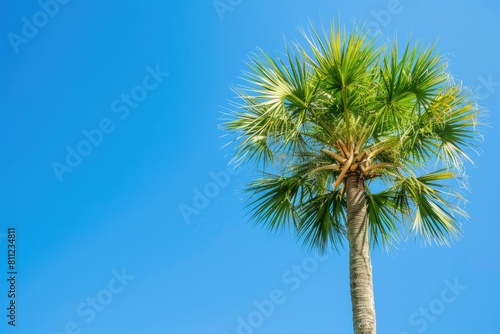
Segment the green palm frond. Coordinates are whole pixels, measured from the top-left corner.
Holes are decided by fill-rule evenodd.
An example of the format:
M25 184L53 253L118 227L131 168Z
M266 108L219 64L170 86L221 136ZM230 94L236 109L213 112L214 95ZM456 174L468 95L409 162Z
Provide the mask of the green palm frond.
M346 218L346 202L339 189L323 194L314 196L302 205L300 214L301 218L299 229L299 235L310 248L317 248L324 252L329 245L336 249L341 248L346 235L346 230L345 226Z
M394 198L398 203L407 202L412 210L406 218L412 220L411 227L411 232L422 237L425 243L449 244L449 236L453 239L458 239L461 234L461 229L459 221L460 217L468 217L465 211L461 209L460 202L464 201L463 197L450 182L456 179L457 175L453 172L442 170L429 173L418 177L414 176L408 176L400 180L392 190L398 196Z
M397 222L402 223L401 215L401 203L399 203L400 207L394 200L394 196L389 192L382 192L375 194L373 194L367 191L367 203L368 217L370 224L371 241L372 245L378 245L380 244L388 248L399 240L399 232Z
M299 219L299 212L297 204L307 197L307 187L305 187L303 178L296 176L285 177L281 176L270 176L272 177L261 178L257 179L248 185L247 191L251 193L251 201L249 205L252 214L251 218L257 223L263 224L271 231L276 231L282 229L290 229L297 228L300 224Z
M479 110L476 104L462 91L456 86L450 88L440 97L439 101L444 114L442 126L435 131L436 135L439 139L438 153L440 158L449 165L461 170L464 162L472 162L472 160L466 152L475 146L473 141L477 136L477 129L478 122L477 117Z

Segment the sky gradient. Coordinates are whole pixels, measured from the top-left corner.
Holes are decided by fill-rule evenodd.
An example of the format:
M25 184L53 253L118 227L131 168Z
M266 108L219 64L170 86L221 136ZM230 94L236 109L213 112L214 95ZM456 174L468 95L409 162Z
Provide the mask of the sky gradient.
M472 218L463 221L464 238L450 247L421 247L419 240L409 240L388 254L376 249L372 254L378 332L391 334L436 333L495 333L500 272L496 248L499 233L497 193L498 117L495 112L500 106L500 79L498 31L499 2L493 0L465 1L398 0L378 1L294 1L232 0L183 2L177 1L94 1L48 0L19 2L6 0L0 15L0 55L1 65L0 95L0 178L1 200L0 247L2 275L7 278L7 227L16 227L17 250L17 327L7 326L7 316L0 317L0 330L7 333L60 334L93 333L203 334L352 333L347 251L323 255L308 251L290 234L269 235L251 224L245 215L245 199L238 190L256 174L251 165L235 170L228 166L231 152L223 147L227 140L217 125L233 94L228 86L239 83L248 55L259 47L270 52L284 52L283 39L300 40L299 26L339 19L348 26L360 21L403 43L410 38L431 45L437 38L439 51L449 60L449 70L481 98L481 105L489 110L484 141L474 166L468 168L470 190L466 210ZM0 309L8 308L7 281L2 279Z

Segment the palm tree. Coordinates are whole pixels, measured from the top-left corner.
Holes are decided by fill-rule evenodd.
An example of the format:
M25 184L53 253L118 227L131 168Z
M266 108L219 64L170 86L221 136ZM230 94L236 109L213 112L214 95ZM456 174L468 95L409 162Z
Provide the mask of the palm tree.
M309 246L324 251L328 246L338 249L347 241L349 249L350 285L354 333L376 333L376 328L370 246L381 245L387 248L404 238L419 236L424 243L446 244L460 236L460 218L468 215L462 209L463 198L460 191L464 174L464 163L471 160L467 154L477 133L476 127L478 111L472 94L453 79L447 69L445 60L437 54L435 44L428 47L410 43L401 49L396 42L381 45L361 26L355 26L351 32L332 24L327 30L301 29L306 45L286 43L286 51L282 57L273 57L261 50L251 56L244 77L247 84L233 88L238 98L222 127L235 136L235 161L253 160L264 173L245 188L251 193L249 204L253 220L273 230L292 229Z

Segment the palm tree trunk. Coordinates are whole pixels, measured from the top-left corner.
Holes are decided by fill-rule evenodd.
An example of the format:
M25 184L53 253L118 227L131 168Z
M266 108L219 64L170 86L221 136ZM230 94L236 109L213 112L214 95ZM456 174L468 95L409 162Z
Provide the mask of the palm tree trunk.
M357 173L352 173L347 176L346 183L347 205L347 229L349 249L350 286L353 316L354 334L376 334L376 329L374 299L372 277L372 270L370 256L370 249L368 231L367 203L365 198L364 179Z

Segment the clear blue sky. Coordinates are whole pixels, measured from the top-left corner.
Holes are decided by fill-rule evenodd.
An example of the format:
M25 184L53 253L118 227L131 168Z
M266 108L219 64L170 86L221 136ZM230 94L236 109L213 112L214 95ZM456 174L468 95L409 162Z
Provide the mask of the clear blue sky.
M196 1L17 1L5 0L0 15L0 154L0 215L0 277L7 276L7 227L16 227L18 247L17 266L17 328L7 326L7 279L0 286L0 330L7 333L54 334L66 333L231 334L301 334L352 333L346 252L319 259L286 234L271 236L247 223L243 214L244 202L236 192L255 174L250 166L231 175L224 173L229 159L217 118L232 96L228 86L236 83L249 53L260 47L268 51L283 51L283 35L292 40L298 38L297 25L340 17L343 23L366 20L389 36L397 34L403 42L410 36L429 44L439 37L439 47L447 56L454 76L483 96L482 104L490 110L486 139L475 167L470 167L469 221L464 221L464 238L452 247L423 247L413 239L387 255L376 249L373 253L374 282L379 333L495 333L497 328L500 271L497 247L500 228L498 213L498 133L500 98L498 23L500 5L496 0L460 1L403 0L323 1L219 0L217 11L212 0Z

